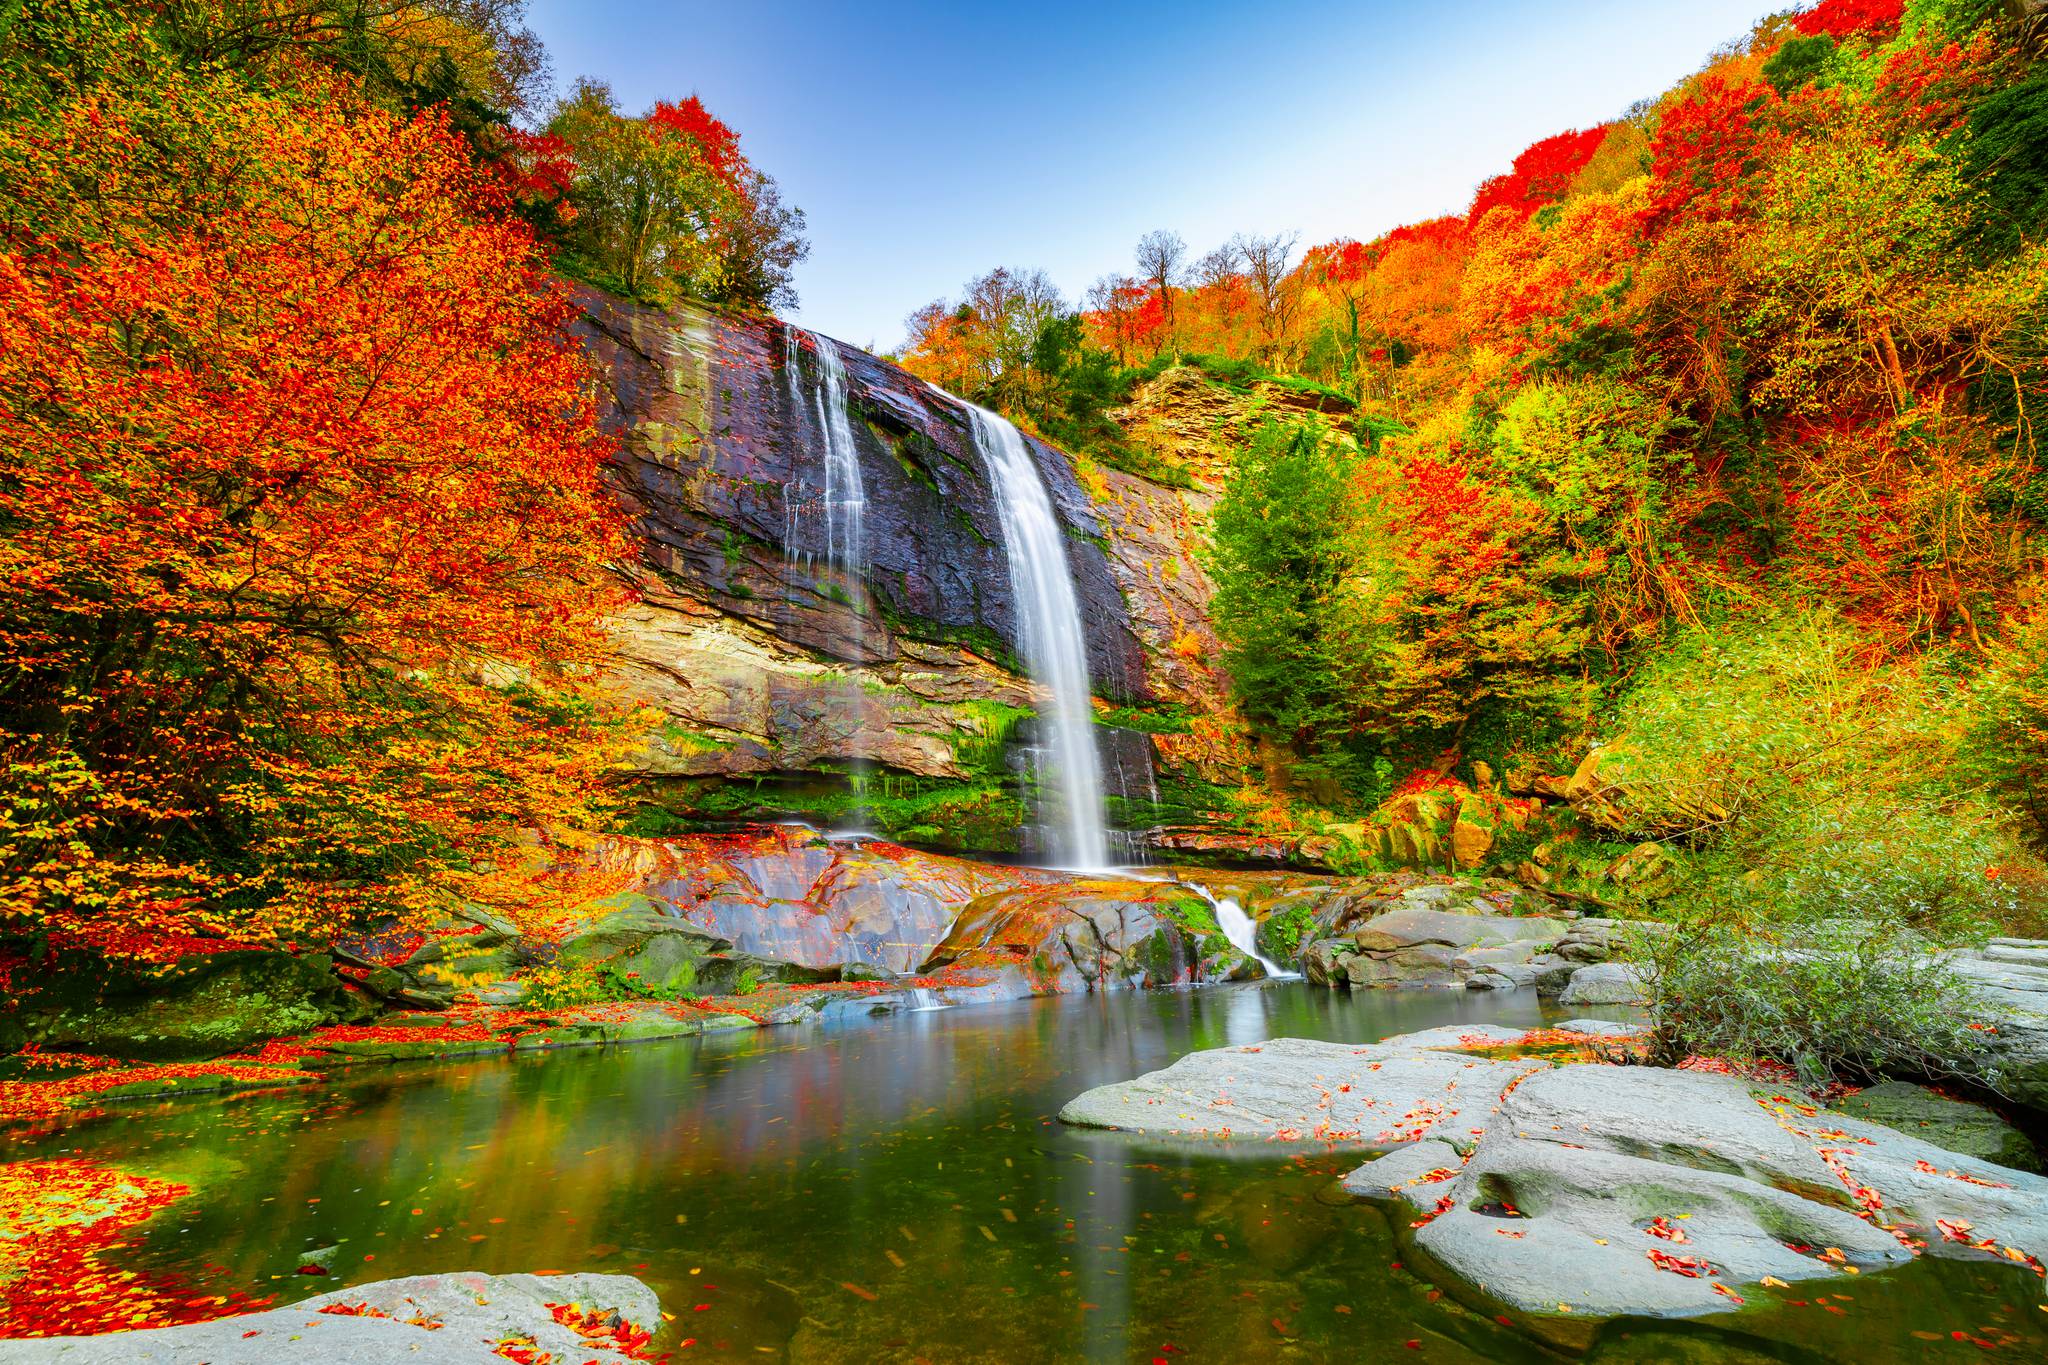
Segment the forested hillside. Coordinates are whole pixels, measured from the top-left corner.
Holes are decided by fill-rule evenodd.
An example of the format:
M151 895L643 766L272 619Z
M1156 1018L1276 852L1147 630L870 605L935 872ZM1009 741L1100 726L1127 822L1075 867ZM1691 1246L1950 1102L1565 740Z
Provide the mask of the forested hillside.
M1989 919L2039 926L2039 852L2048 824L2048 583L2042 561L2048 506L2039 422L2048 386L2048 22L2035 7L1963 0L1827 0L1766 21L1687 80L1604 125L1543 138L1479 188L1465 213L1299 252L1292 237L1242 236L1197 259L1170 231L1146 236L1133 275L1102 279L1070 314L1042 274L1004 269L912 317L908 364L1006 405L1100 461L1171 477L1109 414L1177 365L1227 388L1330 396L1324 421L1272 421L1243 443L1214 519L1215 622L1246 729L1291 756L1278 772L1299 820L1312 824L1437 787L1528 793L1553 772L1601 839L1662 840L1710 911L1768 925L1861 912L1920 931Z

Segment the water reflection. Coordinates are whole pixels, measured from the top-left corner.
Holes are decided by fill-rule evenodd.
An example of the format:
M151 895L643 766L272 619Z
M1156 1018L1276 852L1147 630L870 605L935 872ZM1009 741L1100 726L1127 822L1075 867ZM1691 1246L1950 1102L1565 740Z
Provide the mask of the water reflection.
M605 1270L639 1274L662 1294L694 1356L807 1361L1300 1361L1405 1358L1412 1339L1435 1361L1550 1358L1519 1336L1438 1298L1398 1261L1393 1231L1374 1209L1331 1202L1330 1185L1356 1156L1224 1158L1061 1128L1056 1109L1084 1087L1154 1069L1188 1050L1286 1035L1356 1042L1446 1022L1543 1023L1528 996L1390 992L1348 997L1290 984L1028 1002L611 1049L362 1073L324 1092L160 1105L49 1141L191 1181L202 1192L148 1229L136 1262L179 1271L212 1290L304 1291L294 1273L304 1250L338 1244L343 1283L451 1268ZM1911 1281L1865 1279L1851 1318L1790 1315L1770 1332L1845 1360L1916 1360L1916 1332L2003 1323L2043 1355L2032 1279L1948 1264Z

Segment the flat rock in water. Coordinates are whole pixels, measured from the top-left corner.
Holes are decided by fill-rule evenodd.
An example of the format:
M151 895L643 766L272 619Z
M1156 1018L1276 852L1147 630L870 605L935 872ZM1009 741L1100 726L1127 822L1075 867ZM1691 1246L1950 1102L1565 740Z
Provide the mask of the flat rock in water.
M1631 1005L1644 1003L1647 988L1639 971L1626 963L1603 962L1577 968L1559 999L1560 1004L1571 1006L1596 1005Z
M2048 1180L1822 1107L1799 1091L1758 1086L1737 1076L1636 1066L1483 1060L1470 1051L1519 1043L1523 1032L1489 1025L1453 1025L1357 1046L1286 1040L1193 1054L1154 1074L1086 1092L1061 1113L1064 1121L1145 1132L1226 1139L1318 1138L1393 1149L1349 1174L1343 1187L1358 1197L1396 1203L1414 1234L1417 1260L1441 1271L1444 1285L1490 1315L1506 1305L1548 1340L1582 1350L1599 1319L1628 1314L1691 1317L1736 1308L1761 1280L1846 1282L1857 1269L1880 1269L1924 1254L1998 1258L2023 1264L2048 1255ZM1582 1018L1558 1031L1625 1037L1639 1027Z
M2041 1254L2048 1249L2048 1180L1932 1146L1904 1133L1818 1108L1799 1095L1760 1089L1737 1077L1645 1067L1563 1066L1532 1076L1511 1091L1455 1180L1402 1187L1371 1162L1346 1181L1356 1194L1400 1199L1418 1215L1417 1244L1427 1255L1492 1300L1538 1315L1644 1313L1687 1316L1732 1309L1746 1286L1771 1276L1787 1282L1845 1279L1841 1265L1875 1268L1912 1259L1908 1241L1924 1241L1928 1254Z
M593 1274L540 1277L457 1272L390 1280L332 1291L286 1308L176 1327L93 1336L0 1341L0 1365L300 1365L505 1365L497 1345L508 1339L531 1340L535 1359L611 1365L631 1358L554 1321L548 1305L574 1303L589 1311L616 1315L648 1332L660 1326L659 1302L654 1292L633 1277ZM362 1306L384 1316L322 1312L330 1305Z
M1476 1059L1438 1051L1277 1038L1263 1044L1192 1053L1160 1071L1088 1091L1068 1104L1059 1115L1067 1123L1154 1135L1317 1141L1371 1147L1399 1145L1428 1135L1466 1142L1485 1124L1503 1091L1518 1078L1543 1067L1541 1063Z
M1902 1082L1891 1082L1872 1086L1832 1103L1835 1110L1869 1122L1879 1123L1947 1149L2022 1170L2040 1171L2040 1158L2027 1138L1992 1109L1977 1103L1947 1097L1923 1086Z

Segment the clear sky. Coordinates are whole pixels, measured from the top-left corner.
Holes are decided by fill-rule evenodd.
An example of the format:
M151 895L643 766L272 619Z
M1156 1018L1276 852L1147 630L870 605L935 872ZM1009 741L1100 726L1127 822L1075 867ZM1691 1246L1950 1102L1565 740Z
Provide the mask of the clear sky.
M1049 0L1012 4L959 0L531 0L528 21L551 50L558 86L587 74L609 81L628 110L694 93L741 133L743 149L808 216L812 253L797 275L803 324L859 345L896 346L907 313L996 264L1045 268L1072 300L1101 274L1128 269L1135 239L1154 227L1178 230L1197 256L1237 232L1301 231L1304 245L1343 236L1367 238L1393 226L1464 208L1475 185L1540 136L1606 120L1637 99L1657 94L1777 6L1750 0L1215 0Z

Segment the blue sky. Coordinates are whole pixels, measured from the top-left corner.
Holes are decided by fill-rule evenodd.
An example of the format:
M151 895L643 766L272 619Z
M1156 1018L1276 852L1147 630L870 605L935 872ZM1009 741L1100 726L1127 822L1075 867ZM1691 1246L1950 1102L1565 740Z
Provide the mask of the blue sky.
M1100 274L1129 269L1132 245L1148 229L1173 228L1197 255L1238 232L1301 231L1304 245L1346 235L1360 237L1464 207L1475 184L1542 135L1602 121L1701 66L1709 52L1776 8L1753 0L1465 0L1457 5L1320 0L1222 0L1009 4L928 0L532 0L528 21L551 50L558 86L586 73L608 81L629 110L694 93L741 133L745 150L808 215L812 254L797 274L803 324L860 345L895 346L909 311L997 264L1045 268L1072 299Z

